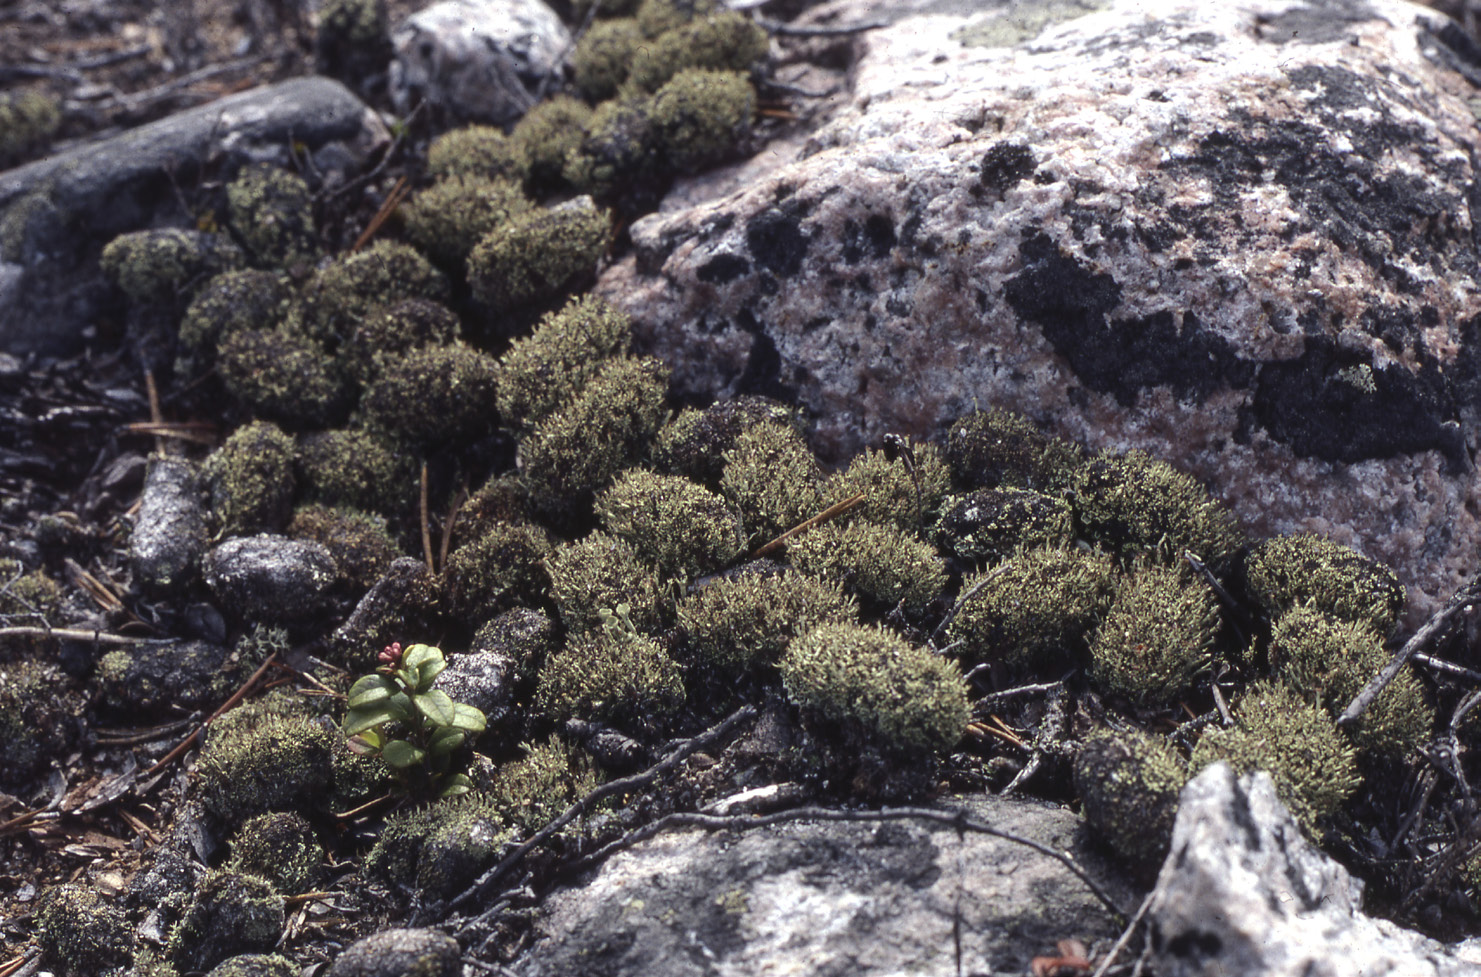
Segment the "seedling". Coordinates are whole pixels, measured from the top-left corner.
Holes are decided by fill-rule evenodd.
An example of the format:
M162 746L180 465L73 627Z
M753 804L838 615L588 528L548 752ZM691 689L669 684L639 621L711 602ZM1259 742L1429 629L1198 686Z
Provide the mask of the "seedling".
M380 756L404 782L420 767L440 797L456 796L470 791L472 784L465 774L447 772L453 754L471 734L477 735L486 728L486 716L474 706L455 702L444 692L431 686L447 664L439 648L417 643L404 650L396 642L379 654L380 666L374 674L363 676L351 686L343 729L350 749L358 754Z

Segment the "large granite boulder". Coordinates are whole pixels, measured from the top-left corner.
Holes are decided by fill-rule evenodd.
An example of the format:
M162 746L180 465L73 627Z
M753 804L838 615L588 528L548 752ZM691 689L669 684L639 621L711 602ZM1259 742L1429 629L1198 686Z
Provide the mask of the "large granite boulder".
M835 0L802 18L825 26L885 17L894 24L861 34L839 105L797 154L677 188L677 204L633 224L634 254L607 270L597 289L635 317L642 345L668 359L683 396L762 392L796 397L814 414L814 444L840 461L890 431L930 437L975 405L1011 407L1096 449L1144 449L1205 479L1258 534L1318 531L1394 565L1410 589L1412 624L1467 579L1481 535L1473 460L1481 417L1481 319L1475 202L1481 138L1470 103L1481 80L1481 51L1436 11L1394 0L1127 0L961 4Z

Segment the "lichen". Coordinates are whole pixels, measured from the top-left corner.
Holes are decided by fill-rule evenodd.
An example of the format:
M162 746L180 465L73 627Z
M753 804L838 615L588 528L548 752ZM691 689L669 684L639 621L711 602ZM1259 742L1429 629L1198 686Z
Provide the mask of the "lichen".
M479 241L514 218L533 210L534 205L524 194L520 185L506 178L494 178L465 174L452 174L437 181L417 194L401 211L408 234L417 247L447 268L460 270Z
M1183 568L1147 566L1126 578L1090 643L1091 679L1101 690L1126 696L1139 704L1170 704L1190 689L1195 679L1209 668L1220 619L1217 604L1210 587Z
M1046 547L1068 547L1074 540L1073 512L1062 498L1027 489L1008 486L994 489L982 489L946 499L935 529L936 542L942 550L965 562L980 565L996 564L1016 551Z
M585 195L552 208L531 210L511 217L479 241L467 259L468 284L477 299L499 313L508 313L521 307L546 305L587 284L610 241L610 216Z
M744 539L739 515L719 495L681 476L657 474L636 468L625 473L595 498L595 513L609 532L628 541L642 560L656 565L663 577L686 580L723 568L742 551Z
M295 447L293 438L271 423L258 421L245 425L232 433L222 445L208 457L202 467L203 479L210 492L212 517L221 535L227 536L279 531L289 517L295 485L293 470Z
M575 297L559 310L545 315L530 335L516 339L502 357L497 399L498 408L506 425L527 431L561 405L570 401L608 360L626 353L630 344L632 324L628 316L597 296Z
M834 523L815 528L787 543L787 558L797 569L841 582L870 609L884 613L900 605L908 615L919 616L942 593L947 581L945 565L932 546L895 528L866 521L858 521L844 527Z
M961 486L968 489L1018 486L1055 494L1071 485L1083 459L1083 450L1073 443L1046 435L1028 419L1010 411L993 408L985 411L977 410L953 422L947 434L946 452L954 477Z
M753 570L714 580L678 603L677 620L684 646L705 671L719 671L731 676L749 669L775 664L793 639L821 624L857 623L859 615L858 603L844 592L841 584L796 572L768 572Z
M308 268L318 259L319 251L312 211L312 194L302 178L277 167L266 164L251 164L244 168L226 188L231 226L258 265L273 268Z
M1308 603L1332 617L1365 625L1382 638L1392 634L1404 606L1405 592L1392 569L1338 543L1312 533L1272 538L1256 545L1245 560L1244 577L1250 596L1274 619L1291 608Z

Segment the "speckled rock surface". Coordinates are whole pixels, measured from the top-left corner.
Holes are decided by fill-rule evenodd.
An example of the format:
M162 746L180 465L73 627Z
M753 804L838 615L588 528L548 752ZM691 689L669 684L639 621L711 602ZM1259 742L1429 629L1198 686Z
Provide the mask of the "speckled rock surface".
M335 564L327 548L317 542L291 539L273 534L261 534L256 536L231 538L212 550L203 561L204 576L208 585L227 610L248 620L287 625L308 622L325 610L327 592L337 579Z
M889 4L842 0L813 9L805 19L826 25L886 16L894 25L863 34L839 105L792 162L767 160L738 191L734 172L716 179L726 196L704 201L703 185L675 189L685 204L634 223L635 254L607 271L597 289L634 315L642 345L670 361L684 396L762 392L797 398L814 414L813 443L836 460L892 431L930 437L975 404L1010 407L1095 449L1144 449L1201 477L1259 534L1317 530L1394 565L1410 589L1412 625L1464 582L1481 538L1473 460L1481 417L1481 292L1477 286L1476 167L1481 141L1469 104L1481 75L1481 53L1435 11L1401 2L1110 0L1101 5L920 2Z
M186 459L161 458L152 460L147 472L140 508L130 540L130 555L133 572L143 586L157 592L168 592L189 582L197 571L206 546L205 515L199 476L196 467Z
M460 952L456 941L434 930L422 929L393 928L379 932L355 942L336 959L329 973L330 977L457 977L462 971Z

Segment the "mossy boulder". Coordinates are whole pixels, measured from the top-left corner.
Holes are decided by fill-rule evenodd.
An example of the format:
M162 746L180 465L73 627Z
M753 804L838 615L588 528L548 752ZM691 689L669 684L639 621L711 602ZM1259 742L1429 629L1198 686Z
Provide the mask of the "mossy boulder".
M287 812L269 812L246 820L229 842L230 855L224 867L230 872L258 876L283 895L293 895L312 890L324 873L324 851L308 822L298 814Z
M558 722L574 718L612 724L625 731L643 733L658 730L684 706L685 692L682 667L650 638L613 625L571 636L565 648L549 657L540 673L536 700L541 710Z
M1006 486L1000 488L982 489L950 497L944 503L935 530L936 543L944 551L966 563L992 566L1018 551L1047 547L1068 547L1074 540L1073 511L1063 498L1019 487Z
M526 431L565 403L571 401L608 360L625 354L630 346L632 323L628 316L599 297L587 295L573 298L565 306L542 317L530 335L516 339L502 357L497 396L498 409L507 425Z
M520 185L512 180L467 174L453 174L442 178L420 192L401 211L409 235L418 248L445 267L460 269L479 241L518 215L531 211L535 206L524 194Z
M271 951L279 941L285 924L285 907L282 895L267 881L256 876L223 870L209 872L187 908L185 915L170 934L168 952L171 961L181 970L205 971L228 958L245 953Z
M724 454L724 469L720 481L721 492L742 513L751 543L760 545L822 511L825 505L822 489L822 473L816 458L794 427L770 423L753 426L738 435L732 448Z
M498 363L492 356L460 343L420 347L396 356L387 356L380 362L380 377L365 391L361 409L368 423L421 452L453 442L489 435L497 424L496 398Z
M225 388L255 416L294 430L329 426L345 419L353 403L353 390L336 363L321 346L304 336L281 328L270 330L243 330L226 334L218 345L217 368Z
M551 551L551 544L545 531L533 524L507 524L494 525L480 538L455 550L449 557L444 574L453 612L470 623L483 621L513 607L534 605L542 598L548 585L543 563Z
M325 787L332 782L331 754L344 747L337 735L304 714L278 712L263 703L235 708L212 724L197 765L199 794L207 809L229 824L239 824L256 815L274 811L313 811L328 801Z
M1074 782L1088 826L1144 881L1152 880L1168 853L1181 789L1189 778L1187 762L1164 740L1136 730L1105 730L1090 736L1075 757Z
M841 582L867 606L877 611L886 612L900 606L909 615L920 616L942 592L947 582L945 565L932 546L892 526L865 521L858 521L845 526L832 523L816 527L787 543L787 556L792 565L803 571Z
M39 927L38 942L47 958L62 963L66 973L77 975L99 975L128 964L133 945L133 930L123 910L109 901L96 889L80 883L66 883L47 890L39 901L35 919Z
M113 649L98 660L97 679L103 695L103 706L116 715L135 719L166 714L172 708L209 711L224 701L247 676L250 670L243 656L222 645L198 640L178 640Z

